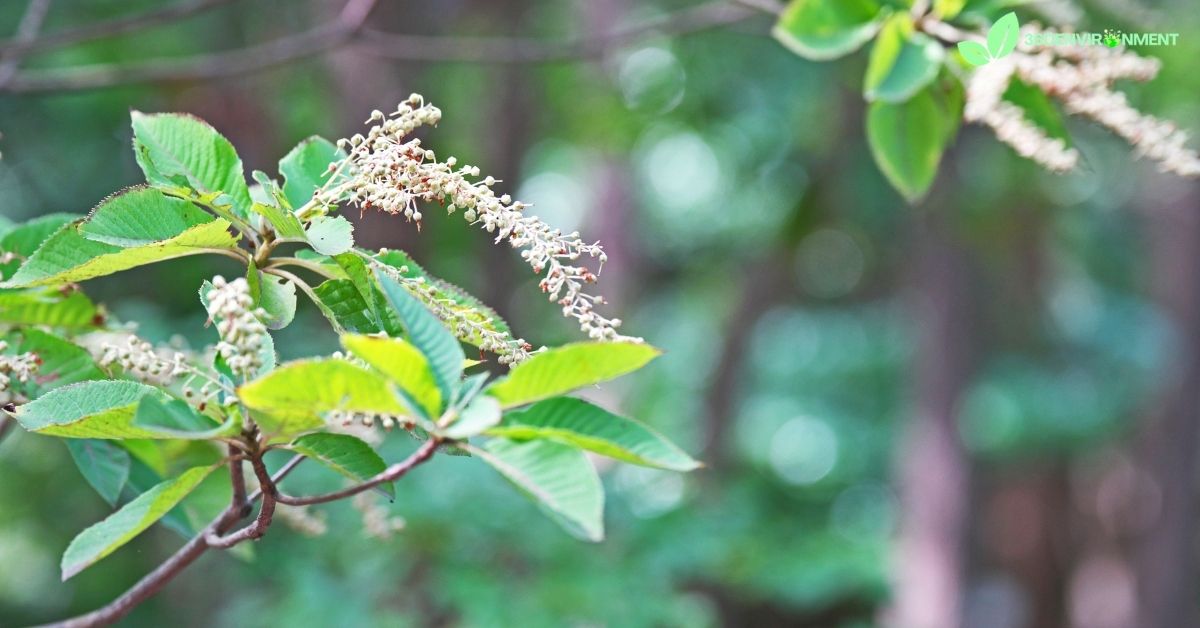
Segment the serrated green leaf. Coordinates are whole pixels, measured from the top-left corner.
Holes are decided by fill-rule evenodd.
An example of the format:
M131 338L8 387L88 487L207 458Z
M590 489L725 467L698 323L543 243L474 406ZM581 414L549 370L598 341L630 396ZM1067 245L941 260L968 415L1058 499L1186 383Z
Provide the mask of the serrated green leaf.
M165 402L153 396L144 396L136 409L133 421L134 426L156 434L161 438L187 440L209 440L237 434L240 430L238 422L231 418L222 425L218 425L212 420L198 412L182 400L172 399Z
M401 319L410 342L426 356L432 370L443 400L453 399L461 379L465 357L459 342L433 313L395 280L381 270L375 273L381 289L388 302Z
M57 336L32 328L23 328L9 334L7 339L12 347L12 351L17 354L31 352L37 355L41 362L39 371L42 375L38 388L42 392L84 381L104 379L106 375L96 364L87 350Z
M678 471L691 471L702 465L660 434L640 422L614 414L580 399L560 397L539 402L524 410L506 414L499 426L489 430L488 434L516 440L547 439L582 448L603 455L639 465Z
M144 246L171 239L188 230L212 221L214 217L188 201L164 195L161 191L146 187L134 187L110 196L99 204L79 227L79 232L87 239L123 248Z
M347 252L333 257L332 259L351 282L366 305L366 314L372 318L374 328L394 337L398 337L404 335L404 328L397 313L388 304L380 290L373 274L364 259L354 252Z
M996 21L989 30L987 38L987 49L992 59L1000 59L1010 54L1015 48L1019 39L1020 29L1018 20L1014 12L1009 12Z
M428 360L414 345L399 339L357 335L343 335L340 340L345 349L381 373L403 391L414 404L425 412L426 418L434 419L440 414L443 407L443 399Z
M985 46L978 42L968 40L957 43L957 47L963 58L970 64L974 66L981 66L990 62L991 58Z
M351 280L347 279L330 279L314 288L321 311L337 329L358 333L371 334L380 332L379 326L371 317L369 307Z
M256 306L261 308L267 313L262 321L269 329L276 330L285 328L294 320L297 306L297 297L295 284L280 277L261 272L251 263L248 268L247 277L252 297Z
M782 13L772 31L773 36L785 46L797 54L808 59L820 61L833 59L853 52L875 36L884 20L890 12L873 0L793 0Z
M300 208L310 201L316 189L322 187L332 174L327 170L330 164L342 158L344 154L331 142L319 136L312 136L302 141L280 160L279 169L284 178L284 192L293 208Z
M557 396L629 373L640 368L660 354L659 350L647 344L628 342L587 342L563 345L537 354L514 367L507 376L496 381L485 392L499 400L506 409Z
M11 253L15 254L18 258L0 265L0 280L10 277L21 264L22 259L30 257L43 242L69 222L82 219L81 215L57 213L42 216L21 224L15 225L0 238L0 252Z
M385 471L387 466L383 459L365 442L351 435L328 433L315 433L302 436L291 443L292 449L318 461L344 476L360 482L368 480ZM395 493L393 483L388 482L377 486L390 498L394 498Z
M335 256L349 251L354 247L353 226L344 216L318 216L311 221L306 231L306 237L315 251L324 255Z
M935 95L928 87L904 103L875 102L870 105L867 116L867 135L872 154L884 175L909 203L915 203L925 196L934 181L943 152L956 131L960 120L958 113L949 109L948 100Z
M67 580L108 555L137 536L165 515L197 486L216 467L210 466L189 469L176 478L161 483L142 494L102 521L86 529L73 539L64 554L61 562L62 580Z
M251 204L249 189L245 181L242 163L233 146L212 127L200 119L185 114L145 114L134 110L131 114L134 136L135 156L148 181L154 186L173 187L187 186L202 193L222 193L230 198L235 212L243 218L249 215Z
M81 382L53 390L29 403L19 407L15 415L19 423L28 431L54 436L69 438L120 439L146 439L165 438L161 434L133 426L133 420L138 404L143 397L150 395L159 396L163 394L155 388L134 382L126 381L102 380Z
M324 426L323 414L335 410L380 414L405 415L409 412L392 391L383 376L343 360L321 359L286 363L273 371L241 387L238 391L239 398L252 410L261 410L282 422L272 427L272 431L280 435L294 434ZM264 428L263 422L252 413Z
M460 413L457 419L441 432L445 437L456 440L463 440L484 432L500 423L502 414L499 401L492 397L486 396L480 396L473 399Z
M131 462L129 453L121 447L105 440L89 439L64 439L65 443L73 460L85 479L110 506L114 506L129 477Z
M519 442L498 438L489 441L484 447L467 446L467 450L493 467L571 534L581 539L594 542L604 540L603 518L604 494L598 475L588 458L577 448L549 441Z
M897 14L888 19L874 42L864 80L864 95L868 101L903 102L936 79L945 51L940 44L928 36L915 32L911 17L906 14Z
M505 335L511 335L511 330L508 324L491 308L478 299L457 286L429 274L408 255L402 251L395 250L378 253L376 260L395 269L402 276L412 279L422 279L434 293L439 301L452 303L456 313L482 329ZM483 339L473 330L471 334L459 339L479 347Z
M88 239L79 232L77 223L69 223L44 242L10 279L0 284L0 287L27 287L74 282L110 274L147 264L185 256L203 253L208 249L219 248L231 249L236 247L236 239L228 231L229 223L219 218L188 229L169 239L143 246L124 248Z
M22 326L27 325L68 328L82 328L97 327L103 323L103 316L95 304L84 294L76 290L63 291L56 288L36 288L27 290L0 290L0 323Z

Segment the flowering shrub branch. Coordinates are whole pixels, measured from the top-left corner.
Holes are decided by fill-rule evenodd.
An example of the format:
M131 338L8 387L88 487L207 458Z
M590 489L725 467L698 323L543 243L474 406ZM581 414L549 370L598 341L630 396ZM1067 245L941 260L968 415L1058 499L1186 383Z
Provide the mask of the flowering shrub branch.
M116 511L74 538L61 557L64 580L90 568L176 508L211 521L153 572L105 608L55 625L95 626L113 623L164 586L208 549L225 549L264 537L278 518L311 534L323 529L321 514L306 509L352 498L369 535L386 540L403 526L364 494L371 489L392 495L394 482L448 449L489 465L583 540L602 539L602 486L585 450L646 466L687 471L699 464L650 428L566 394L638 369L659 354L652 346L616 333L618 323L591 310L602 299L582 292L596 274L574 261L584 256L604 262L603 250L522 213L525 206L490 191L495 180L469 181L479 170L441 161L407 134L440 116L415 95L390 116L375 113L370 134L337 144L310 137L280 161L283 184L258 171L251 190L232 146L209 125L186 115L133 113L135 155L148 183L107 197L85 217L54 217L16 226L0 240L0 334L0 393L7 429L15 419L26 431L64 439L71 451L101 452L111 464L95 465L75 456L82 475ZM444 203L518 248L536 272L546 272L542 287L578 322L590 341L535 350L476 298L428 274L401 251L371 251L355 246L352 223L338 213L340 205L385 211L419 224L426 205ZM245 275L230 279L217 275L197 289L216 336L214 346L199 351L155 346L109 318L75 286L79 282L170 258L217 254L244 263ZM302 293L339 333L343 351L279 365L272 333L293 323ZM279 485L301 461L310 459L350 479L350 486L327 493L295 496ZM189 497L204 479L222 467L229 472L229 503L218 512ZM165 461L155 486L135 486L128 481L130 467L149 446ZM407 458L389 465L374 449L395 429L423 441ZM497 379L466 358L462 343L472 344L512 369ZM195 448L157 447L168 440L204 443ZM273 457L283 450L294 456L272 473Z

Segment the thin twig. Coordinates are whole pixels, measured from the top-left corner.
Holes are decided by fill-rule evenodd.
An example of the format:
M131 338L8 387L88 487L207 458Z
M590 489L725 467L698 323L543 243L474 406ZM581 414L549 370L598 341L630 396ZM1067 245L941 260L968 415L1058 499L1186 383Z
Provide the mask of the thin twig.
M396 34L363 28L364 19L375 0L351 0L334 23L323 25L261 45L181 59L159 59L145 62L104 64L20 72L0 91L31 93L96 89L140 83L211 80L255 73L325 53L350 44L369 54L401 61L469 62L497 64L566 62L595 58L615 48L655 35L679 35L701 31L746 20L759 14L776 12L763 5L766 0L744 0L736 4L720 0L696 6L599 36L556 41L522 38L482 38Z
M19 44L30 42L36 38L51 4L51 0L30 0L16 32L13 41ZM0 88L9 83L16 75L24 55L20 50L4 50L0 55Z
M205 535L205 542L211 547L227 549L247 540L256 540L265 535L272 522L276 504L277 491L269 473L262 461L260 452L250 457L251 465L260 484L262 503L257 517L252 523L233 533L223 536L214 531Z
M334 279L338 278L336 274L326 269L320 264L310 261L294 257L277 257L271 259L270 263L264 269L271 269L283 266L293 266L299 268L303 268L319 275L327 279Z
M83 90L141 83L171 81L194 81L250 74L310 57L344 45L362 28L362 22L377 0L349 0L340 15L334 22L264 44L232 51L215 53L180 60L162 59L134 64L103 64L42 70L18 74L3 88L7 91L20 93Z
M122 595L104 607L80 616L46 625L40 628L89 628L114 624L137 606L160 590L209 549L205 539L206 535L214 533L220 534L238 520L238 512L230 507L201 532L150 573L145 576Z
M294 497L279 493L277 497L279 502L291 506L300 506L326 503L347 498L375 487L381 484L397 480L409 471L432 457L441 443L440 439L433 437L424 443L412 454L404 460L392 466L368 480L344 489L320 495L304 497Z
M466 62L496 64L543 63L574 61L597 58L612 50L650 36L661 35L667 36L689 34L743 21L758 14L755 10L721 0L683 9L670 14L599 35L555 42L528 38L501 38L425 36L390 33L364 28L360 49L377 56L408 61Z
M62 48L94 40L117 36L177 21L197 13L229 3L236 0L188 0L136 14L58 32L45 34L33 40L23 42L15 38L0 43L0 54L19 53L26 55Z
M298 465L304 461L306 457L302 455L296 455L271 476L271 485L276 486L295 469ZM261 486L247 497L247 504L252 504L262 496L263 490Z

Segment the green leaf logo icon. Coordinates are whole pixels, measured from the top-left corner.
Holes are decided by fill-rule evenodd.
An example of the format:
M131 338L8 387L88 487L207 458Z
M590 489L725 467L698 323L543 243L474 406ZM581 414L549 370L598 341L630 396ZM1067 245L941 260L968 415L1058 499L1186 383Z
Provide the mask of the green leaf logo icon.
M989 62L991 58L986 47L982 44L974 41L963 41L958 43L958 49L966 61L972 65L977 66L982 66Z
M990 29L987 38L987 49L993 59L999 59L1011 54L1015 48L1019 37L1019 24L1015 13L1010 12L998 20Z
M994 23L987 35L987 45L972 41L962 41L957 44L958 50L966 61L974 66L982 66L993 60L999 59L1007 56L1013 52L1019 39L1020 29L1018 20L1014 12L1009 12Z

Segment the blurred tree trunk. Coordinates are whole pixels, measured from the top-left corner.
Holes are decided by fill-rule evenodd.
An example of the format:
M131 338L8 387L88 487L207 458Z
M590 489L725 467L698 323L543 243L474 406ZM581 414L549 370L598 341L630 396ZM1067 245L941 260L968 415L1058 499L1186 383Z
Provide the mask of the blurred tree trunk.
M893 605L885 618L887 624L899 628L954 628L962 623L964 553L968 519L970 465L958 434L957 415L961 397L970 381L974 365L973 330L975 315L969 268L970 259L943 213L934 211L922 215L915 238L918 257L913 298L914 317L918 330L914 369L914 411L898 453L898 473L902 522L894 571ZM930 207L947 208L947 204L931 203Z
M1144 417L1140 445L1141 464L1161 492L1161 510L1143 533L1137 548L1136 565L1139 590L1139 615L1137 625L1141 628L1172 628L1197 625L1196 598L1196 502L1197 446L1200 435L1200 206L1200 194L1194 184L1182 184L1165 195L1160 187L1154 196L1163 199L1146 209L1152 292L1160 310L1172 325L1175 336L1167 349L1174 352L1164 367L1162 386Z

